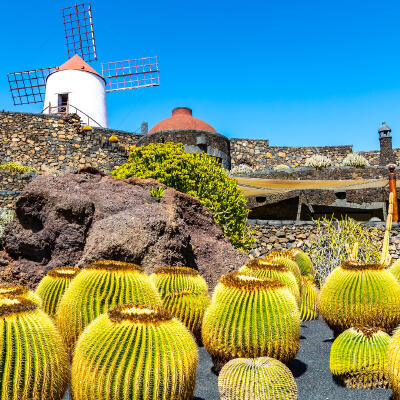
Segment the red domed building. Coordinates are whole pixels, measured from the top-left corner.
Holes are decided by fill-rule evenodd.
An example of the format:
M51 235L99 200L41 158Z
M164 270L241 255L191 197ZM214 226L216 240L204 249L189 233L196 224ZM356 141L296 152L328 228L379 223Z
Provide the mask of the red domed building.
M172 116L156 124L146 135L139 139L137 145L146 145L150 143L164 143L168 142L183 143L187 152L204 152L218 159L224 168L230 169L230 142L228 138L220 134L209 124L199 119L192 116L192 109L185 107L177 107L172 112Z

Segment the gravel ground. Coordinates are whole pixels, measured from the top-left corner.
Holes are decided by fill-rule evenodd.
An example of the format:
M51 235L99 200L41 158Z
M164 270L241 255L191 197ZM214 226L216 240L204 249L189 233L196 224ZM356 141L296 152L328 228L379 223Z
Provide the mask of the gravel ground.
M370 390L348 389L336 383L333 379L329 369L329 356L332 339L332 334L330 330L320 318L319 320L302 323L301 340L301 348L296 358L289 366L297 382L299 395L298 400L387 400L391 399L391 390L380 389ZM203 347L199 349L200 360L197 377L197 382L194 400L219 400L217 384L217 377L211 370L212 364L211 359ZM63 400L70 400L68 393Z

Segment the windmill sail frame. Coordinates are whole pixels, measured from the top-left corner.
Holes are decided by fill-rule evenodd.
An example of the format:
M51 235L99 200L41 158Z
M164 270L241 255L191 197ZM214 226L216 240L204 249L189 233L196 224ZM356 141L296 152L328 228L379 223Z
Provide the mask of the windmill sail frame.
M81 56L86 62L97 60L97 53L94 33L92 12L91 7L91 3L81 3L70 7L66 7L62 9L66 42L68 55L69 58L77 54Z
M45 94L47 77L57 68L55 67L49 67L40 69L17 72L11 73L7 73L9 88L13 99L14 105L20 105L44 102L44 98Z
M154 86L159 86L159 69L157 56L153 57L149 57L134 59L101 63L102 67L102 75L106 82L106 92L110 92L117 91L135 89Z

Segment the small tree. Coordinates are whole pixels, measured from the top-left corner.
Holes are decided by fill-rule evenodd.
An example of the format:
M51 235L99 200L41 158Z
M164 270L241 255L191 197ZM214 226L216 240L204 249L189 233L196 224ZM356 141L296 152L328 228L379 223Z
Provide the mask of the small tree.
M112 175L117 178L124 178L135 177L144 179L153 178L162 183L177 190L190 195L199 199L202 204L212 212L214 219L221 227L223 232L235 247L243 251L250 251L255 241L251 229L247 224L248 210L246 206L246 199L234 179L228 176L216 159L203 153L185 153L183 144L177 143L159 144L150 144L146 146L132 146L129 157L129 161L113 171Z

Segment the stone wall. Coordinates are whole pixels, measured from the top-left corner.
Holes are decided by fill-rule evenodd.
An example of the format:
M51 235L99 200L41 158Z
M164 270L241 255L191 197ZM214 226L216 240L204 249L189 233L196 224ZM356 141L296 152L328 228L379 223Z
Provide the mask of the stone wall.
M0 169L0 208L3 207L12 208L15 200L25 186L36 174L32 173L22 174L17 173L6 170Z
M256 243L254 248L251 253L253 256L258 257L274 250L283 250L295 247L301 248L305 250L311 246L311 241L316 239L317 226L314 222L292 221L282 221L248 220L255 231ZM400 224L394 223L391 231L389 251L393 259L400 258ZM382 243L385 229L385 223L381 222L375 223L368 222L368 226L375 227L379 230L378 240Z
M33 166L40 171L61 170L67 167L74 167L79 168L90 165L107 172L111 171L114 167L127 161L129 147L137 142L141 135L109 129L95 128L90 131L82 131L79 116L71 114L65 117L54 115L33 114L8 112L0 112L0 164L11 160L28 166ZM119 138L119 143L110 143L108 139L113 135Z
M323 155L331 159L333 165L337 166L341 165L344 158L353 151L351 145L345 146L302 147L291 147L269 146L267 140L231 139L231 163L232 167L244 162L251 166L254 170L259 171L265 170L266 168L278 165L286 165L290 167L304 167L307 159L314 155Z

